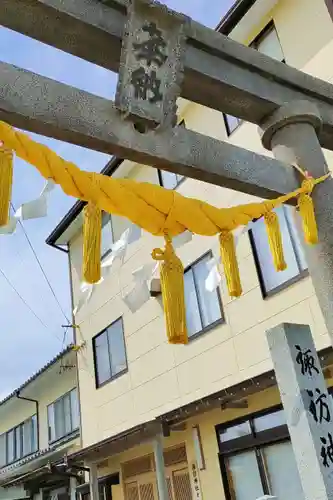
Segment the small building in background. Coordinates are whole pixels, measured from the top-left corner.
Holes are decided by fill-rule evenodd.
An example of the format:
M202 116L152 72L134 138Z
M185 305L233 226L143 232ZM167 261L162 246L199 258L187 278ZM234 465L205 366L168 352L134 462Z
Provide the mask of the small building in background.
M77 377L76 354L73 350L73 346L69 345L54 358L0 403L0 500L37 499L45 500L56 498L60 500L68 500L69 496L71 477L75 478L80 473L69 469L64 458L68 454L77 451L80 446L80 415L77 385Z

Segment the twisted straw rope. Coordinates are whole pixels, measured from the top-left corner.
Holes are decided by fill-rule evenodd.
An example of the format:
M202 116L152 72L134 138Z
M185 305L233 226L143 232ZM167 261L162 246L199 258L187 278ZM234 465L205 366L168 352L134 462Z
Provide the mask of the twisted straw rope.
M5 149L14 150L20 158L35 166L44 178L51 179L62 188L66 194L86 201L93 201L103 210L110 213L126 217L145 230L155 235L164 235L166 230L170 236L176 236L187 229L193 233L201 235L212 236L224 230L232 230L266 214L274 208L303 193L310 194L314 186L327 178L329 174L318 179L306 179L300 188L293 192L272 200L220 209L197 199L185 197L178 193L149 183L140 183L127 179L116 179L100 174L82 171L74 164L61 158L46 146L33 141L27 134L18 131L9 125L0 121L0 138L3 142Z

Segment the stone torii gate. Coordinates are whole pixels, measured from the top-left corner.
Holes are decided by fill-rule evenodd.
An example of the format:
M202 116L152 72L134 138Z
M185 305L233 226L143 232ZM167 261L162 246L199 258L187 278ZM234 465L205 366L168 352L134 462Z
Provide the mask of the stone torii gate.
M333 150L333 86L265 56L160 5L146 0L1 0L0 24L113 71L120 71L115 103L69 86L0 62L0 119L17 127L211 183L268 199L295 190L299 185L299 175L290 164L296 162L316 178L329 171L321 148ZM186 99L259 125L264 147L274 152L275 160L232 145L174 125L176 118L176 99L180 95ZM317 187L313 195L320 242L316 247L306 247L306 256L311 276L329 334L333 342L333 182L331 177ZM155 446L160 500L168 499L164 475L162 445L156 441ZM97 498L96 474L92 472L91 498Z

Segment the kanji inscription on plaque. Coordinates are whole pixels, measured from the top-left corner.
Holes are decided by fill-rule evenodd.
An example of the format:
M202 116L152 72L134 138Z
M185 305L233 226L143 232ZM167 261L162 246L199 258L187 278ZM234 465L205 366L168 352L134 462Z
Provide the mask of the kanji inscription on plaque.
M128 19L124 35L118 83L115 103L124 116L132 119L134 123L143 123L150 128L154 128L158 126L166 128L174 126L177 120L176 113L177 108L176 101L180 94L181 85L183 76L183 64L185 44L185 31L186 17L173 12L162 5L151 0L130 0L128 8Z

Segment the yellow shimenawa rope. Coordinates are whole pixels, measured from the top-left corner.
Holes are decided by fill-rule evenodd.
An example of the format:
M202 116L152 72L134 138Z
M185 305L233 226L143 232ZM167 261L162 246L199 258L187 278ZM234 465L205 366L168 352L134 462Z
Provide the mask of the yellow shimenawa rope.
M94 189L93 184L94 175L98 178L98 198L96 202L101 209L107 212L126 217L147 231L155 235L163 236L166 228L170 237L178 235L187 229L196 234L208 236L212 236L219 233L223 230L232 230L262 216L291 199L308 192L308 186L304 185L293 192L272 200L226 208L217 208L209 204L197 199L185 197L178 193L149 183L141 183L128 179L117 179L100 174L96 174L80 170L76 165L63 159L44 145L38 143L29 138L27 134L17 131L9 125L0 121L0 137L6 148L14 150L20 158L35 166L44 178L49 179L60 185L66 194L88 202ZM326 179L328 175L313 180L314 185ZM164 222L168 217L167 226ZM172 216L169 216L172 207Z
M100 245L100 210L125 217L152 234L166 236L165 250L154 249L153 258L164 261L161 268L162 292L167 318L168 335L171 342L186 342L185 312L182 273L182 266L172 247L171 238L187 230L200 235L210 236L220 234L221 252L230 295L237 296L241 294L239 274L231 231L265 215L270 246L273 252L275 264L278 269L284 269L283 254L278 226L270 215L272 210L293 198L297 197L300 213L302 217L306 241L313 243L318 240L317 230L312 201L310 195L315 185L325 180L330 174L314 179L306 175L301 187L293 192L272 200L220 209L197 199L185 197L176 192L148 183L140 183L127 179L116 179L99 174L82 171L74 164L64 160L46 146L39 144L31 139L27 135L0 121L0 138L4 144L0 160L4 164L0 169L0 192L4 200L0 205L0 225L5 223L8 214L11 183L11 177L8 157L2 153L6 150L14 150L18 156L36 167L44 178L49 179L60 185L66 194L88 202L85 218L85 227L84 278L90 282L98 282L100 275L99 251Z
M286 263L284 257L282 241L278 216L275 212L272 211L264 215L264 219L269 242L270 249L272 254L274 266L277 271L282 271L286 269Z
M236 251L235 247L234 236L232 232L224 230L220 233L219 237L221 258L223 265L227 283L227 285L230 296L234 297L238 297L242 294L242 290L239 271L238 263L236 255Z
M0 149L0 180L1 178L0 187L0 227L5 225L9 223L9 218L11 195L12 188L13 170L13 155L12 151L5 149Z
M162 261L160 268L160 275L162 295L169 343L176 344L186 344L188 341L188 337L186 323L184 290L184 269L181 261L175 253L171 239L167 233L165 236L165 251L158 248L153 250L152 254L153 260Z

